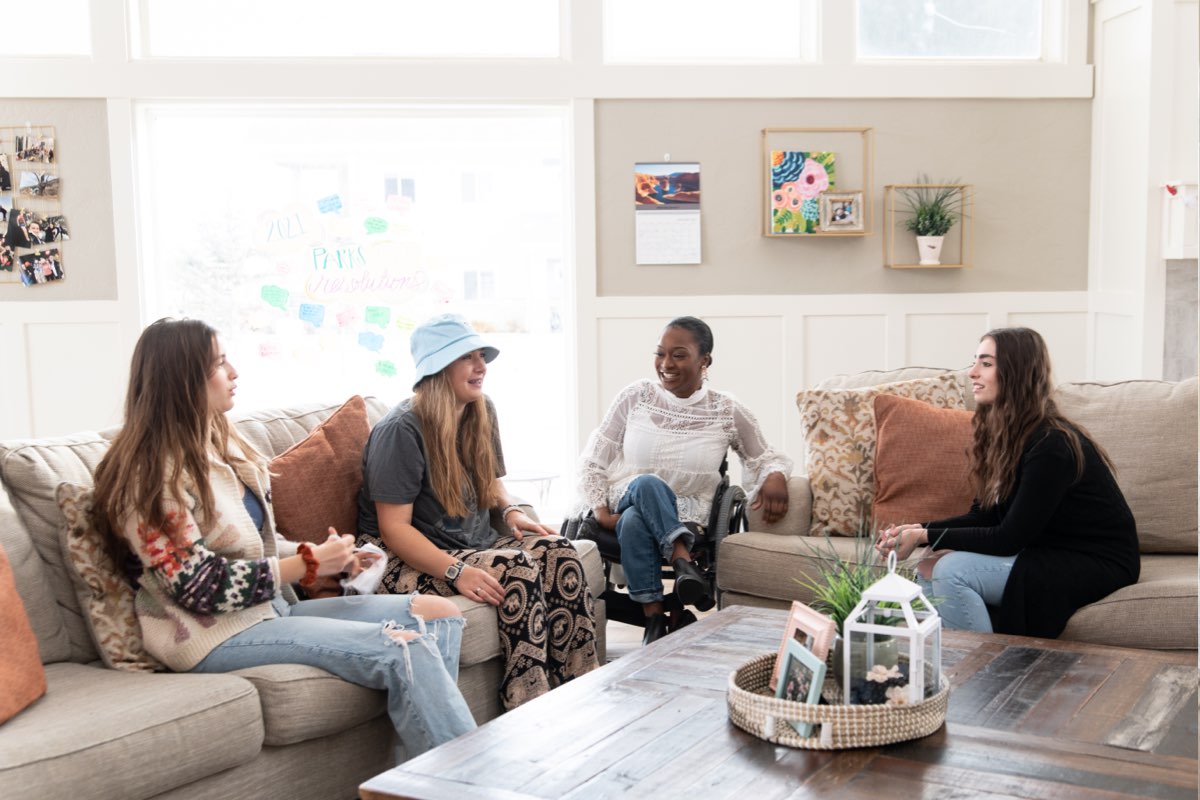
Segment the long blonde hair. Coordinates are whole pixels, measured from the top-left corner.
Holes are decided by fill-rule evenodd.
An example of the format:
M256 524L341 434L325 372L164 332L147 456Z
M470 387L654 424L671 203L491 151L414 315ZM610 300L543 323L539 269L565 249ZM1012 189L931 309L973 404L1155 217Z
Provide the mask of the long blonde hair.
M455 517L466 517L471 511L464 500L464 491L470 488L479 509L488 509L498 504L500 499L495 487L497 459L493 446L493 424L485 398L481 397L468 404L459 420L455 394L444 369L424 379L415 387L412 408L420 421L426 448L426 464L433 493L448 515Z
M167 494L181 509L186 507L185 487L190 484L198 497L196 517L204 525L213 509L213 495L209 477L209 452L214 452L233 462L250 459L261 465L265 460L230 426L224 414L209 409L207 383L217 366L215 358L217 344L216 331L200 320L164 319L154 322L143 331L134 350L124 408L124 423L95 472L93 521L118 565L128 552L128 544L120 533L123 518L130 514L149 527L163 532L177 545L184 546L184 531L168 516L164 504Z
M1059 411L1052 397L1051 363L1046 345L1040 334L1030 328L1002 328L989 331L980 339L991 338L995 344L997 394L994 402L978 405L973 418L973 443L970 456L971 476L976 495L983 509L994 507L1014 491L1018 466L1029 437L1044 426L1065 434L1075 464L1077 481L1084 473L1082 438L1086 436L1109 469L1114 469L1111 460L1101 446L1092 439L1083 428L1067 420Z

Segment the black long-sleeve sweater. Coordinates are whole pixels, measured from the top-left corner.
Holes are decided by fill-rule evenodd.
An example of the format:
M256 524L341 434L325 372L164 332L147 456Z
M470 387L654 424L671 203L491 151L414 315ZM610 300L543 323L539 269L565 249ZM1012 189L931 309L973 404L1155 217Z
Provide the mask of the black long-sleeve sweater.
M983 511L977 500L966 515L927 523L929 541L934 547L1003 556L1017 554L995 621L996 632L1057 638L1073 612L1139 579L1140 561L1135 521L1114 477L1088 438L1081 436L1084 461L1083 476L1076 481L1076 465L1065 433L1047 427L1032 433L1020 458L1014 492L994 507Z

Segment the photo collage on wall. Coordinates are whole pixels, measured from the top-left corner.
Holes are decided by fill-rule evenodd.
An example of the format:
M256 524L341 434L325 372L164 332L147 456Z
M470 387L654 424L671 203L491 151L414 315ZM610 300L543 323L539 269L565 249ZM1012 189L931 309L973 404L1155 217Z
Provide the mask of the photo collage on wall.
M31 287L64 279L63 244L70 238L69 229L61 208L61 186L53 126L27 125L16 127L0 127L0 283L19 283Z

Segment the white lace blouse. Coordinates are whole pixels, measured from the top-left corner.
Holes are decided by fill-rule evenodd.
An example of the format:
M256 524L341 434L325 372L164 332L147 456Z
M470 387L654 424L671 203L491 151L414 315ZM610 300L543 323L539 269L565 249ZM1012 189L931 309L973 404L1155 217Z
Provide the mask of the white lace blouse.
M631 479L642 474L655 474L675 491L680 520L707 525L712 499L720 480L719 467L730 446L742 461L744 487L753 502L766 477L775 471L789 477L794 466L790 457L769 447L754 416L746 407L729 395L702 387L688 398L678 398L653 380L640 380L621 390L599 427L591 434L580 463L582 499L588 509L605 504L614 512Z

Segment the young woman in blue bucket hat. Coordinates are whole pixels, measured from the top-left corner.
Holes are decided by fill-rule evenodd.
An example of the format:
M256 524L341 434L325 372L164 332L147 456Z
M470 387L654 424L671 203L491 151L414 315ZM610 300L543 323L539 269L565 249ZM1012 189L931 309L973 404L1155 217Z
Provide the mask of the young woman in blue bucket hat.
M389 559L379 592L461 595L497 607L499 636L506 661L500 700L509 710L597 666L593 604L579 559L571 543L534 521L512 502L502 481L505 469L495 408L482 389L488 366L499 353L458 315L448 314L432 318L413 331L410 344L416 368L413 396L401 402L373 428L364 452L364 482L359 499L358 544L372 543L383 548ZM498 511L506 528L502 535L491 527L491 511Z

